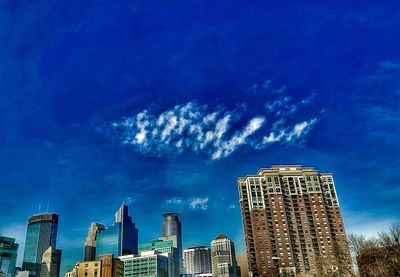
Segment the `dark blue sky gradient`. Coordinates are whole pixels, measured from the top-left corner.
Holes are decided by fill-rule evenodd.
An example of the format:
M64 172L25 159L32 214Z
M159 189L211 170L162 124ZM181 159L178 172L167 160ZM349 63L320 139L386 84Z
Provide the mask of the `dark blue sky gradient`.
M334 173L347 231L371 235L399 219L400 209L399 169L400 109L400 4L395 1L321 1L180 1L29 1L8 0L0 2L0 183L2 200L0 204L0 234L15 235L23 246L26 219L42 205L42 211L50 200L50 210L60 214L59 246L63 251L63 271L81 258L84 238L92 220L111 225L114 213L123 200L130 204L130 211L139 229L140 242L160 237L162 213L175 210L182 213L184 245L206 244L221 232L234 239L240 252L244 250L244 245L236 182L236 178L274 164L303 164ZM211 110L237 111L242 115L235 128L241 129L249 119L265 113L263 104L275 96L270 92L252 93L247 90L255 84L263 84L267 79L276 89L285 85L293 101L300 101L314 93L313 100L287 121L292 124L317 116L318 122L301 140L291 144L277 143L258 149L245 144L228 156L213 161L206 152L183 151L179 154L144 153L103 133L104 127L148 109L157 114L193 100ZM189 207L194 198L208 199L207 207ZM274 120L267 116L268 125Z

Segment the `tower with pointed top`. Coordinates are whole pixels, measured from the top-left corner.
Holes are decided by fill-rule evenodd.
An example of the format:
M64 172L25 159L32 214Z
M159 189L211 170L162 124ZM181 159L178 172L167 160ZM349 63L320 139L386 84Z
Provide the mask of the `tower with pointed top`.
M123 255L132 254L138 254L138 230L135 225L132 219L128 214L128 207L123 203L116 213L115 216L115 223L107 228L97 235L96 244L96 257L103 254L112 254L116 257Z
M219 234L211 243L211 252L212 274L213 277L240 277L240 272L237 265L234 242L227 237L223 234Z

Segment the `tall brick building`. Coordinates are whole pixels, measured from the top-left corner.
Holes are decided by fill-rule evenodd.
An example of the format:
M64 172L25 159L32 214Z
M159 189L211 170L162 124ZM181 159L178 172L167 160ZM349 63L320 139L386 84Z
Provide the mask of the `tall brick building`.
M341 269L341 276L347 276L352 267L345 231L333 178L331 173L320 173L312 168L295 165L282 165L269 168L261 168L256 174L238 178L239 191L250 274L254 276L318 276L318 270L336 271ZM337 249L340 249L341 264L335 263L334 254Z

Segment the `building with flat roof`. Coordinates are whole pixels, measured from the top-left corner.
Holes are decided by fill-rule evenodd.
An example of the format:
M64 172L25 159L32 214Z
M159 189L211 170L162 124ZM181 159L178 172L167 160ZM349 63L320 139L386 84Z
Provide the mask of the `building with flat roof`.
M180 270L179 265L180 267L178 250L174 245L174 241L170 240L155 240L148 243L140 244L139 245L139 255L141 252L156 251L161 254L166 254L168 258L168 268L169 276L179 277L180 275Z
M196 247L191 247L183 251L184 265L185 273L193 275L208 274L212 273L211 266L211 254L210 249L204 246L194 246Z
M338 198L332 173L321 173L310 167L303 167L299 165L280 165L269 168L261 168L256 174L238 178L237 183L238 184L248 260L249 270L253 276L293 276L318 274L317 269L317 264L322 264L321 261L329 262L329 271L335 270L339 266L332 264L334 247L339 246L345 256L345 263L349 270L352 270L352 264ZM349 273L343 272L341 276L347 276Z
M57 233L59 216L53 213L45 213L31 216L28 220L28 224L27 229L25 243L24 254L22 268L25 271L29 271L30 277L39 277L40 275L42 259L44 253L49 247L56 248Z
M182 253L183 249L182 244L182 228L178 213L167 213L163 215L164 221L162 224L162 233L161 240L166 240L164 241L172 240L173 242L173 246L178 249L179 261L179 269L180 273L184 273L183 270L183 266Z
M164 253L160 253L156 251L148 251L144 252L141 252L140 255L127 255L118 257L124 262L124 277L171 277L171 276L168 270L168 254Z
M10 237L0 236L0 277L15 277L16 271L15 267L16 267L17 254L19 245L15 243L15 239Z

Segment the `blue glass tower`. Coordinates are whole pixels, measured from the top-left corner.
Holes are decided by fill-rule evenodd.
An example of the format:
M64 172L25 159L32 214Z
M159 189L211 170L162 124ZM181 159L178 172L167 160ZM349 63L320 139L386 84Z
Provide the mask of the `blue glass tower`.
M40 214L31 216L28 220L28 223L26 236L24 253L22 269L28 271L30 276L40 276L41 265L44 252L51 246L52 248L56 248L56 242L59 216L56 214Z
M14 238L4 237L5 236L0 236L0 276L10 277L14 277L15 275L15 268L17 256L18 244L16 243Z
M123 203L115 215L115 223L98 234L97 238L96 247L96 257L103 254L112 254L116 257L123 255L132 254L138 254L138 230L135 225L131 218L128 214L128 206Z

